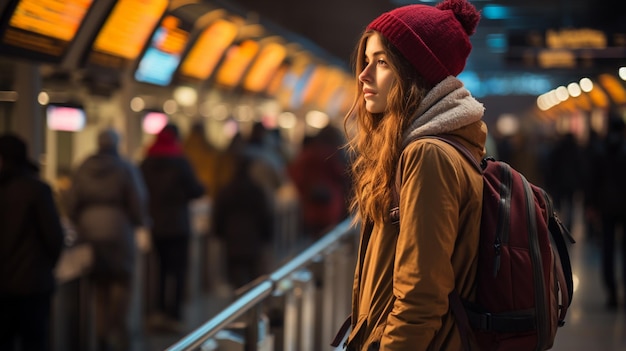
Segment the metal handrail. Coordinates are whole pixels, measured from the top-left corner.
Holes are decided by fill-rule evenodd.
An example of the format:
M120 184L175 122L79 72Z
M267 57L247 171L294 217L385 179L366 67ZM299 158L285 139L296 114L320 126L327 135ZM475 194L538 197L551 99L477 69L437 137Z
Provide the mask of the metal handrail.
M278 283L299 269L314 261L318 257L333 251L333 250L341 240L349 235L352 235L355 228L351 225L352 219L349 217L342 222L300 254L270 274L264 279L257 283L248 291L212 318L196 329L166 349L166 351L173 351L192 350L199 347L206 341L229 324L243 315L273 293L278 287Z

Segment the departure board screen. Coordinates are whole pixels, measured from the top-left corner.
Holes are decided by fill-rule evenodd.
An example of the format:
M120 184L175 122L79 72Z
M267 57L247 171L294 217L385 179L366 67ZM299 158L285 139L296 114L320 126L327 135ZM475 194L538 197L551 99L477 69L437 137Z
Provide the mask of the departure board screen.
M168 6L168 0L119 0L112 9L94 40L87 58L87 63L99 66L118 68L122 68L131 62L135 61L143 49L145 45Z
M298 65L292 67L290 71L285 76L283 80L283 85L279 94L279 100L287 106L291 108L298 108L302 105L304 92L315 70L315 65L311 64L306 64L303 66Z
M263 47L252 64L244 79L243 84L244 88L252 92L262 92L266 89L272 78L284 60L287 54L287 50L283 45L276 43L269 43Z
M227 48L231 45L237 34L237 26L233 23L223 19L218 19L205 29L193 45L189 53L181 65L180 74L187 77L191 77L200 80L206 80L211 75Z
M230 47L225 54L224 60L217 73L216 80L218 84L230 88L236 87L239 83L250 64L259 51L259 43L251 39L247 39Z
M284 62L283 62L272 77L266 89L265 93L270 96L275 96L280 88L283 80L289 69L289 64Z
M191 25L186 25L178 18L171 15L166 15L152 37L149 45L142 57L135 72L135 79L138 81L163 86L169 85L176 70L179 64L183 53L189 40L190 35Z
M8 5L7 10L0 21L0 53L24 57L37 61L59 63L66 53L94 0L15 0Z
M86 115L82 106L58 105L51 104L47 106L46 111L47 126L50 130L65 131L79 131L83 129L86 123Z

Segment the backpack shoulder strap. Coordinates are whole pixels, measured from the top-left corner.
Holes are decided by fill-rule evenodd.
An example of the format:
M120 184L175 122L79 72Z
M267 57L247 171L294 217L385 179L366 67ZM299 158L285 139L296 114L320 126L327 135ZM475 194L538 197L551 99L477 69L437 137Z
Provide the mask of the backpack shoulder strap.
M462 346L462 351L471 351L470 337L471 329L469 318L459 295L456 289L455 289L449 294L448 298L450 307L454 315L461 338Z
M467 147L457 140L450 136L445 134L440 134L442 135L428 136L431 138L437 139L445 142L456 148L474 167L476 169L482 174L483 169L480 164L468 149Z
M454 147L472 164L474 168L482 174L483 168L479 162L465 146L451 136L446 134L442 134L440 135L431 135L418 137L412 140L413 141L424 138L430 138L443 141ZM401 185L401 180L400 163L397 164L395 180L391 210L390 211L390 217L394 223L399 219L399 193Z
M572 244L576 242L567 229L562 223L552 208L552 201L548 194L542 190L548 209L549 221L548 223L553 242L556 247L555 255L557 256L556 265L557 269L556 273L559 284L563 291L561 295L562 300L560 307L559 326L564 325L564 319L573 297L573 289L572 268L567 246L567 241Z

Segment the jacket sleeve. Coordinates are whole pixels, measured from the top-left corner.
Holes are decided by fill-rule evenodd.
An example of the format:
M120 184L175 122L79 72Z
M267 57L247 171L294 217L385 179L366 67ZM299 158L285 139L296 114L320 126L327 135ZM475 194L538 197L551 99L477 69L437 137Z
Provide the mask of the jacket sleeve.
M56 265L63 249L64 239L64 230L60 220L59 212L56 207L51 188L47 184L42 184L39 193L39 199L35 202L35 207L37 222L41 224L39 230L44 247L50 263L54 266Z
M183 175L188 192L187 194L190 199L195 199L199 198L205 194L205 189L198 179L191 165L187 159L183 159L185 160L181 164Z
M458 231L460 188L459 178L449 155L438 145L431 143L413 143L403 154L401 161L402 186L400 192L400 229L396 249L394 266L393 291L395 299L392 311L388 316L381 342L381 351L427 350L442 324L442 319L448 312L448 295L453 290L455 279L451 259Z
M81 205L79 202L79 190L80 186L79 184L82 177L80 176L81 170L81 166L72 174L71 185L67 193L66 206L66 212L67 216L72 222L76 223L78 219L79 214Z
M210 214L211 218L211 223L210 227L213 234L220 239L224 239L225 214L228 211L224 208L226 205L225 188L220 188L217 192L212 203Z
M127 162L126 166L128 174L129 189L126 193L128 208L131 220L134 225L139 226L143 225L150 226L150 220L148 212L148 192L142 175L138 168Z

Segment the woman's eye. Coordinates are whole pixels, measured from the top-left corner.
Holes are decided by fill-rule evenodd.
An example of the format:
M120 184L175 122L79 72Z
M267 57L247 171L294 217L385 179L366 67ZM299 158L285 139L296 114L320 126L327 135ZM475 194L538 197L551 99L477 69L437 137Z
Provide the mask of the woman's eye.
M379 65L387 65L387 62L386 61L382 59L378 59L377 62Z

